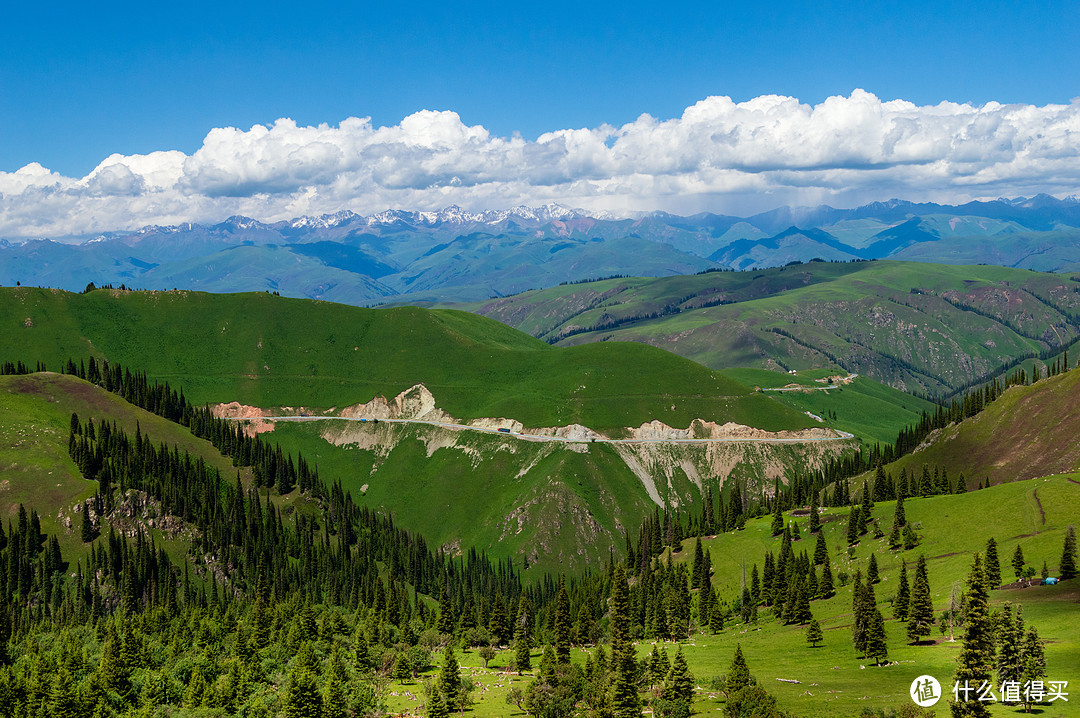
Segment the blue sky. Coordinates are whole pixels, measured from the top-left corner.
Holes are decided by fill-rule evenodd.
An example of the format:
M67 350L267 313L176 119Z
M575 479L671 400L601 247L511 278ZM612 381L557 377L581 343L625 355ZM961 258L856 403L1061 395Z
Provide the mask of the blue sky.
M893 196L957 198L1073 191L1080 179L1077 156L1065 156L1079 107L1076 9L1061 3L585 3L193 3L22 4L6 8L0 41L0 236L96 229L127 216L126 224L215 217L234 210L271 218L291 212L431 207L452 202L475 206L554 201L615 210L751 210L788 202L850 203ZM629 125L645 112L657 122L676 121L705 98L727 97L737 104L772 95L794 98L800 105L766 118L759 106L702 108L675 139L677 163L647 162L650 128ZM700 167L689 167L694 154L710 155L721 135L743 149L718 152ZM370 126L326 136L313 128L338 127L348 118L370 118ZM1012 112L985 118L988 103L1029 105L1039 113ZM955 119L942 124L935 106L944 101L961 103ZM811 112L836 95L852 100L837 112ZM612 150L608 157L572 131L583 128ZM854 91L864 90L879 103L870 119ZM84 220L49 224L40 216L65 212ZM749 141L763 129L779 134L762 147ZM545 133L557 133L558 143L534 142ZM912 103L916 110L888 106L890 99ZM984 146L992 162L972 164ZM392 138L376 137L378 128L392 128ZM1050 150L1038 144L1048 135L1056 138ZM416 115L426 109L455 115ZM906 138L894 153L897 132Z
M482 124L495 134L535 137L546 130L627 123L644 112L666 119L709 95L727 95L740 102L763 94L790 95L811 103L861 87L886 100L981 102L1065 103L1080 93L1075 8L1063 3L898 3L890 2L658 3L215 3L21 3L8 5L0 32L0 169L13 170L33 161L68 175L83 176L108 155L172 149L194 152L210 127L246 127L288 116L301 124L335 123L349 116L370 116L376 125L391 125L418 109L453 110L468 124Z

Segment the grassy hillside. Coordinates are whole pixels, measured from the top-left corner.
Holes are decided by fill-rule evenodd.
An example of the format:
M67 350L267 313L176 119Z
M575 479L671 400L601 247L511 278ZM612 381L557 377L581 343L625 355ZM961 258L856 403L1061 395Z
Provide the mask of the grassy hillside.
M931 674L950 690L960 645L935 628L931 642L908 645L905 624L890 617L900 561L909 562L909 579L919 554L927 556L929 582L936 618L946 609L954 587L964 590L973 551L984 551L987 539L996 538L1005 581L1011 574L1008 556L1020 544L1029 563L1038 567L1045 561L1056 571L1066 526L1080 521L1080 475L1074 474L1012 483L962 495L905 501L908 520L916 525L922 543L912 551L890 552L882 539L864 538L849 557L846 541L846 510L826 510L824 529L834 573L866 568L871 551L879 561L881 581L874 589L885 622L890 664L879 668L859 657L851 643L852 584L839 585L834 599L813 601L810 608L826 633L822 645L812 649L805 640L805 626L782 626L763 609L756 624L734 623L715 636L699 634L681 645L698 687L695 715L718 715L723 709L722 696L708 688L709 681L729 668L736 644L741 646L752 674L779 700L780 708L803 718L852 718L866 709L895 709L910 703L908 688L917 675ZM992 610L1000 610L1006 601L1023 606L1026 625L1036 627L1045 642L1048 680L1080 681L1080 635L1075 620L1080 602L1080 579L1053 586L991 591ZM715 567L714 584L726 600L736 598L744 559L747 573L756 561L760 571L765 550L779 551L780 540L769 536L770 517L748 522L745 529L703 540ZM465 672L484 686L479 703L471 709L474 716L524 716L504 700L509 687L525 688L531 679L504 673L513 651L502 650L485 670L474 651L464 654ZM417 709L420 685L392 683L391 710ZM1051 717L1080 715L1073 695L1067 704L1057 701L1030 714ZM1021 708L992 704L990 713L997 718L1024 715ZM891 520L894 502L880 502L872 514L884 523ZM686 540L674 558L677 563L692 559L694 540ZM814 538L804 533L794 550L813 553ZM948 702L943 700L932 709L937 717L949 716ZM651 640L637 643L639 656L652 650ZM585 650L575 652L572 660L584 664ZM1036 493L1045 513L1033 511ZM665 648L672 658L678 648L670 642ZM541 653L534 652L534 666Z
M794 375L760 369L730 369L731 376L749 385L762 388L774 399L797 410L823 418L822 425L848 432L868 443L893 443L900 429L918 422L923 411L931 413L937 408L933 403L898 390L864 376L859 376L850 381L828 383L828 378L838 376L837 372L823 369L801 371ZM792 386L805 387L805 390L785 390ZM769 391L781 388L785 391Z
M85 480L69 457L67 447L71 414L76 412L82 420L115 422L130 435L138 429L153 442L177 446L220 470L224 476L235 476L237 469L207 441L195 437L183 427L129 404L122 399L75 377L50 373L40 373L22 376L0 376L0 514L7 517L15 515L19 504L39 510L43 531L57 533L65 559L77 558L86 551L78 535L81 525L72 507L97 493L97 483ZM169 545L160 532L154 532L159 542ZM61 516L74 519L69 527ZM245 469L241 473L246 479L249 472Z
M946 427L927 439L923 447L888 466L887 470L895 476L903 469L920 473L924 464L946 468L953 479L963 471L971 485L988 477L993 484L1080 469L1080 443L1076 440L1080 429L1080 370L1073 370L1029 385L1012 387L979 414L958 424Z
M868 376L905 391L947 394L1025 355L1036 354L1069 345L1080 337L1080 281L1073 277L991 266L953 266L880 261L841 264L813 263L758 271L710 273L683 277L615 279L537 291L466 307L563 346L616 339L660 346L716 369L747 367L782 369L841 368Z
M511 557L518 566L531 568L522 575L531 581L547 570L576 573L587 567L599 568L607 559L610 546L622 553L624 530L634 531L644 513L655 509L654 499L676 507L700 500L704 486L718 488L736 478L755 491L785 477L790 467L816 467L853 447L850 441L809 442L801 444L740 443L679 445L533 442L501 435L427 426L323 420L295 423L280 421L266 438L317 463L322 476L338 478L358 503L391 513L399 525L423 533L432 543L455 550L474 547L500 559Z
M129 292L102 290L81 294L25 288L0 288L0 361L44 361L53 368L68 358L91 355L147 371L151 377L182 386L195 403L236 401L261 406L332 407L367 401L378 395L390 397L418 383L426 384L441 408L460 418L511 416L532 427L581 423L599 430L617 430L655 419L683 428L696 418L738 422L772 430L810 426L813 421L723 375L664 351L638 344L612 343L569 349L554 348L495 321L462 312L413 308L369 309L260 294L214 295L192 292Z

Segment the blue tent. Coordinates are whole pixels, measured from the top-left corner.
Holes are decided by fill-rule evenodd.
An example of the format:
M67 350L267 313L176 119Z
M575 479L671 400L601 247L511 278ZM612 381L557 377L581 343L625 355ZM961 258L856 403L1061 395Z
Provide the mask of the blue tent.
M1042 585L1054 585L1058 582L1058 578L1054 577L1048 577L1042 581Z

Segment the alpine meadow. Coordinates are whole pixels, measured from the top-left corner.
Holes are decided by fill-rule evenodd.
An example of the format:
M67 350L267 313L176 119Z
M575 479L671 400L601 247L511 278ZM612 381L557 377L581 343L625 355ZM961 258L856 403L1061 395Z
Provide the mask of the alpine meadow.
M814 6L792 2L671 6L640 3L259 5L243 1L211 6L11 6L0 31L0 489L0 718L1080 718L1080 110L1075 8L1060 4Z

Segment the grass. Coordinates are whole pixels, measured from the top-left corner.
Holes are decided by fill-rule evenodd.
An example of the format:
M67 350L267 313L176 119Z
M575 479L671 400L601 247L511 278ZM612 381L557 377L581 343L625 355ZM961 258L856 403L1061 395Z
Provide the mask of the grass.
M699 689L694 708L697 715L717 715L723 706L722 696L708 689L710 679L727 671L737 643L741 645L752 673L779 701L781 708L803 718L849 718L866 708L897 708L909 701L908 689L914 677L930 673L949 691L961 643L935 630L932 642L908 645L905 625L891 618L890 601L901 557L912 563L920 553L925 554L936 616L946 608L954 585L964 585L974 551L982 551L991 535L998 541L1005 579L1010 581L1008 559L1018 542L1031 563L1040 567L1044 559L1055 569L1066 526L1080 518L1080 474L1009 483L968 494L908 500L904 503L909 520L919 527L922 544L912 551L893 553L879 540L864 538L849 558L846 543L846 510L826 510L824 527L834 572L865 568L871 550L878 556L882 581L875 588L887 630L890 665L877 667L858 656L851 644L851 584L838 586L835 598L812 602L812 611L826 632L823 644L813 649L805 641L805 626L782 626L762 610L757 625L731 624L717 635L699 635L681 644ZM1075 623L1080 596L1080 579L1052 586L991 591L992 609L999 610L1006 601L1023 605L1026 625L1036 627L1045 642L1048 679L1080 684L1080 630ZM759 565L766 549L779 550L779 539L769 537L769 517L748 522L745 529L702 541L713 557L714 584L727 600L739 593L742 562ZM468 714L479 717L525 715L504 701L509 686L526 687L531 677L504 673L512 651L502 650L485 670L475 652L458 653L465 675L484 684L479 701ZM423 686L414 681L408 685L391 684L390 709L420 716ZM1075 697L1037 710L1043 717L1080 715ZM880 502L873 512L883 523L891 519L894 502ZM998 718L1023 715L1021 709L997 704L990 712ZM693 541L688 539L673 560L677 562L692 559ZM796 551L813 551L813 539L803 532L803 540L795 544ZM1046 524L1031 505L1036 489L1046 513ZM637 643L639 656L651 651L652 641ZM944 700L934 708L936 716L950 715ZM584 663L584 650L576 650L573 661ZM667 643L668 656L673 658L677 645ZM532 661L537 665L541 654L535 650ZM798 685L777 679L798 679Z
M769 430L809 427L811 420L720 373L655 348L635 344L613 343L559 350L499 323L463 312L414 308L368 309L260 294L212 295L195 292L127 292L100 290L85 295L21 287L0 289L1 361L45 361L54 368L70 357L96 356L146 371L153 378L180 385L196 403L238 401L259 406L332 407L367 401L379 395L389 398L418 383L425 383L441 407L459 419L510 416L534 427L582 423L599 430L617 431L655 419L683 428L696 418L745 423Z
M945 394L1027 353L1047 350L1052 340L1067 344L1080 336L1080 328L1072 317L1080 311L1080 296L1071 277L992 266L954 266L888 261L841 264L816 263L756 271L645 279L613 280L533 292L465 307L563 345L615 340L636 341L662 347L716 369L751 367L783 370L845 367L901 389ZM770 330L779 328L797 337L795 342Z
M904 468L909 472L921 472L923 465L945 467L954 481L960 472L965 472L970 485L987 478L996 483L1037 476L1080 468L1080 448L1075 439L1080 427L1080 407L1075 400L1080 386L1080 371L1072 370L1027 386L1012 387L975 417L943 429L923 448L900 459L886 468L895 476Z
M900 391L864 376L859 376L849 383L836 385L826 390L821 389L828 385L814 380L836 376L838 372L827 369L802 371L795 375L759 369L734 369L729 372L736 378L750 385L771 388L783 387L792 384L814 388L806 392L794 391L768 392L774 399L801 412L808 412L824 419L824 425L852 433L866 443L893 443L902 428L917 423L924 411L932 413L937 407L930 402ZM837 418L830 418L834 412Z
M39 511L43 531L57 535L65 561L84 556L89 547L80 540L80 521L72 508L96 493L97 484L84 479L68 455L67 446L71 413L78 413L82 420L115 422L126 432L133 435L137 428L152 441L176 446L202 458L226 477L235 476L237 469L207 441L194 437L185 428L129 404L119 397L72 376L47 373L19 376L0 376L0 513L10 520L17 515L19 503ZM156 541L170 550L173 557L182 556L187 546L164 540L160 532L155 532ZM73 519L70 528L60 517ZM247 480L249 472L243 469L242 476Z

